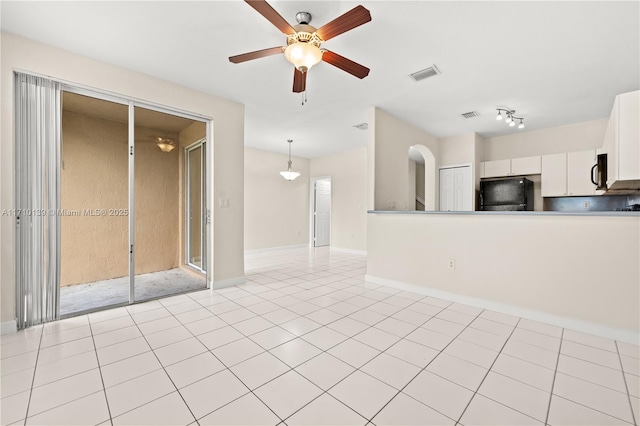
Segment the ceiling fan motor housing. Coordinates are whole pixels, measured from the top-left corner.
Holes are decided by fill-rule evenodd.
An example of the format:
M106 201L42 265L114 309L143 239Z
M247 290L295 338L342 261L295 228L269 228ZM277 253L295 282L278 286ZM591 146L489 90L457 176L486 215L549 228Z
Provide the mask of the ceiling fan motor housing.
M312 17L310 13L302 11L297 13L295 17L297 22L300 24L309 24L311 21Z

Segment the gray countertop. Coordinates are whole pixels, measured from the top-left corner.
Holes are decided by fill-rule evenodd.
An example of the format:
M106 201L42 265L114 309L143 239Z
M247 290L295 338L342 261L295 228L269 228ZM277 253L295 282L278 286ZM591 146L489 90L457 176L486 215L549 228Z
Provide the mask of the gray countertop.
M521 216L605 216L628 217L640 217L640 211L589 211L579 212L557 211L411 211L389 210L368 210L368 214L393 214L416 215L498 215Z

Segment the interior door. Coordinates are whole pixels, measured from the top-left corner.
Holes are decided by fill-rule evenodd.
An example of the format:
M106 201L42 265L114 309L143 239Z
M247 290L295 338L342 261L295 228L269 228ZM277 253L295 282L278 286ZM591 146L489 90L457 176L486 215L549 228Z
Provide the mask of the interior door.
M326 246L330 244L330 220L331 198L331 183L330 179L315 180L314 197L314 246L317 247Z
M462 166L460 167L453 167L440 169L440 211L471 211L473 207L472 196L472 189L473 185L471 177L471 166Z

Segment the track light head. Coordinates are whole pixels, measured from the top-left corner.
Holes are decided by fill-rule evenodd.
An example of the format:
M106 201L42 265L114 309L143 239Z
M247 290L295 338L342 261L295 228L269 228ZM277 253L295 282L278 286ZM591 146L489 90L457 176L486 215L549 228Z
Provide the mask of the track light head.
M498 110L498 113L496 117L496 120L502 120L501 110Z
M513 121L511 115L512 114L507 113L507 120L506 118L505 123L512 123Z
M520 122L518 126L519 129L523 129L525 126L523 122L523 119L520 119Z

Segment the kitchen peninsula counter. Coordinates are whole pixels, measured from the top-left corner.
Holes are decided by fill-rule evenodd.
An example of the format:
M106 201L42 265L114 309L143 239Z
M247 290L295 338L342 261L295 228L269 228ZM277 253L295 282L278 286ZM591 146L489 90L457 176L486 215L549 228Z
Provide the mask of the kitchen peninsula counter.
M555 211L473 212L372 211L367 216L367 281L391 286L506 313L627 341L640 338L640 211L564 212Z
M420 215L477 215L481 216L485 215L489 216L494 215L523 216L609 216L632 217L640 217L640 211L581 211L577 212L565 211L413 211L391 210L368 210L367 213L372 214L397 214Z

